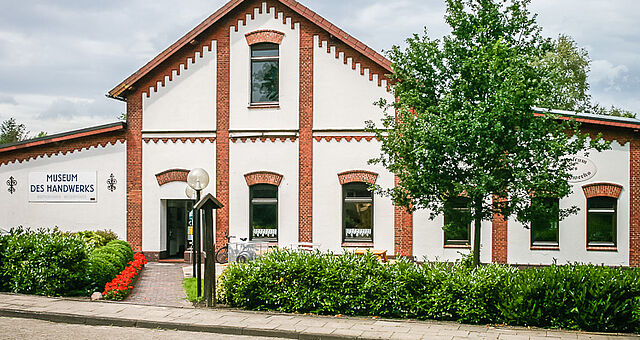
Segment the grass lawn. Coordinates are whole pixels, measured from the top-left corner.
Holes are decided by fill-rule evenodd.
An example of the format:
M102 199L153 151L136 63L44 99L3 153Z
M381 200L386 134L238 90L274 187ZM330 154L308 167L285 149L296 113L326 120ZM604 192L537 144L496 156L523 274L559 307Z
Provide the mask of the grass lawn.
M184 279L183 280L183 286L188 300L192 302L202 302L204 298L205 297L201 296L198 299L196 289L197 291L197 278L186 278ZM205 280L201 279L201 294L204 294L204 281Z

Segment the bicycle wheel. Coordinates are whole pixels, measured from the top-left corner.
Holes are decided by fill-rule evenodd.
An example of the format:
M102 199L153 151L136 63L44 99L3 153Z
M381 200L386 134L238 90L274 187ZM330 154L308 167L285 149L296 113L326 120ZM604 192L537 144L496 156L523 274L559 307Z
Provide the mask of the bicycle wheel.
M220 248L216 253L215 258L217 263L219 263L224 264L228 262L228 247L225 246L225 247Z
M236 262L241 263L246 263L250 260L249 255L250 254L242 253L238 255L236 259Z

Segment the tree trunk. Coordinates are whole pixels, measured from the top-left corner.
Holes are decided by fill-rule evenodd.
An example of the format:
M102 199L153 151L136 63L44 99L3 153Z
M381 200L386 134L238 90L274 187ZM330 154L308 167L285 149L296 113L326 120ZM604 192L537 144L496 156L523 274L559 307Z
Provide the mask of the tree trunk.
M480 212L482 208L482 201L478 199L475 203L475 214L476 216L474 222L474 243L472 251L473 253L473 263L474 267L480 266L480 262L481 228L481 221L482 221Z

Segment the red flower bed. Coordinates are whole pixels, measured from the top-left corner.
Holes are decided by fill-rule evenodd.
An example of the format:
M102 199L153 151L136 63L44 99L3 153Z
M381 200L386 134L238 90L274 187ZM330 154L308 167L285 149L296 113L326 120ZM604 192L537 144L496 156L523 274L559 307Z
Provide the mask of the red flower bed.
M103 298L110 300L124 300L130 293L133 288L134 282L138 275L141 271L143 266L147 263L146 259L142 253L135 253L133 261L129 262L127 267L110 282L106 284L103 294Z

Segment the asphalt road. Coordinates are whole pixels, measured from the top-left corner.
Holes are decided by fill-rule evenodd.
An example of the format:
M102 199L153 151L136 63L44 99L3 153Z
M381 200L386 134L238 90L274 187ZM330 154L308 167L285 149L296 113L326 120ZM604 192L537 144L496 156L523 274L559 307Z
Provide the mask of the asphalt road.
M134 328L128 328L108 326L93 326L56 323L45 321L29 319L0 317L0 339L20 340L29 339L83 340L110 339L125 340L142 339L183 340L187 339L192 340L216 340L229 339L233 340L256 339L272 340L275 338L260 338L245 336L204 333L180 331Z

